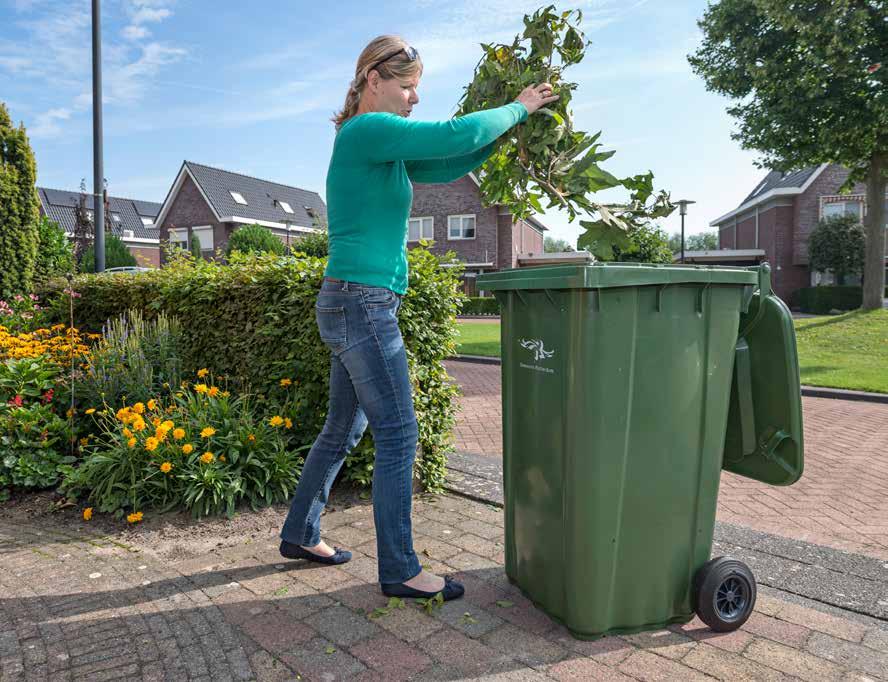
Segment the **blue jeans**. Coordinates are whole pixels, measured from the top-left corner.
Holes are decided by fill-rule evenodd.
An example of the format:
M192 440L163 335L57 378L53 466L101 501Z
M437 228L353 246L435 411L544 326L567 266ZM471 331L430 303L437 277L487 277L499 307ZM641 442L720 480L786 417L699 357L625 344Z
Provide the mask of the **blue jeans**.
M303 546L314 546L320 542L320 516L328 498L330 489L347 455L359 441L369 423L376 449L372 485L374 517L376 530L379 582L384 583L402 583L418 575L421 568L413 548L411 519L413 466L418 437L405 348L396 317L402 298L389 289L325 278L316 301L316 318L321 338L331 351L329 404L325 425L307 455L300 480L280 535L284 541Z

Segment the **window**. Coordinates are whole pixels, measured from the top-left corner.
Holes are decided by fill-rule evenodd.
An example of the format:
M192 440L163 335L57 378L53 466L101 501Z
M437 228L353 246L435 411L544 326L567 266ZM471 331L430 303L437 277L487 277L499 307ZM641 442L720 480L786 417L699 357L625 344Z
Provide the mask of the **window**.
M460 239L475 239L475 214L470 215L464 215L448 216L448 238L453 240Z
M278 201L278 203L283 210L287 213L289 214L293 214L294 212L292 208L288 202L280 201Z
M822 218L827 218L831 216L842 215L851 215L859 219L861 218L861 214L862 202L856 201L832 202L823 204L822 209Z
M422 239L426 239L430 240L434 238L434 221L433 217L421 217L419 218L410 218L408 224L408 241L416 242Z
M86 212L87 217L89 221L93 221L93 211L87 209Z
M187 228L169 228L169 240L170 244L176 247L187 250L188 248L188 241Z
M242 205L248 205L247 202L241 194L237 192L233 191L229 191L230 194L235 202Z
M192 234L198 237L200 244L200 248L202 252L209 252L212 254L214 247L213 226L198 226L192 228Z
M121 220L119 214L113 213L112 212L112 217L115 222L120 222Z
M152 226L153 224L153 219L149 217L140 216L143 225L148 226Z

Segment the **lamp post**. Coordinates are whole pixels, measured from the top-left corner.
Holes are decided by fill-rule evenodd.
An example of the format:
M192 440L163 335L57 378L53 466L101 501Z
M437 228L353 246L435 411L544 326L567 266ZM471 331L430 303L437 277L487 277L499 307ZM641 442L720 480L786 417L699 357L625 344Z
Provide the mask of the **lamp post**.
M681 226L681 253L680 262L685 263L685 216L687 212L687 205L696 203L695 201L683 199L676 202L680 206Z
M94 242L95 262L95 271L99 273L105 271L105 242L104 237L105 219L103 169L102 112L101 32L101 21L100 0L92 0L92 50L93 82L93 144L94 166L94 189L93 193L95 238Z

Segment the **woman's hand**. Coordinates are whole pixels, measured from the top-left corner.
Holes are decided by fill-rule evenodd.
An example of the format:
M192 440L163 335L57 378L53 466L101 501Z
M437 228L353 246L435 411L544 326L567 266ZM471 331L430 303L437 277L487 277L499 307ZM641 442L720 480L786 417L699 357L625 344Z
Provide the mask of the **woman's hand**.
M552 86L548 83L542 83L535 86L529 86L517 97L516 101L520 102L527 108L529 116L542 107L549 103L557 100L560 96L552 94Z

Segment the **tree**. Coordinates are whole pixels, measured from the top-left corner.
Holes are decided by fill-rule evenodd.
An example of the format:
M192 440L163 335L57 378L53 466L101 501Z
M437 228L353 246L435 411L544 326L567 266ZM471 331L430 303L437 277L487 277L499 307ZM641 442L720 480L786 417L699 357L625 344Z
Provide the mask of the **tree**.
M24 126L14 127L5 104L0 103L0 295L6 297L12 294L30 291L33 280L38 244L39 199L36 188L36 162Z
M200 259L202 257L200 239L197 234L192 232L191 238L189 243L190 247L190 252L192 256L196 259Z
M717 232L712 231L688 235L685 235L685 251L698 251L717 250L719 247L719 240ZM681 250L681 233L673 233L669 238L669 247L673 253L679 253Z
M861 273L865 259L865 234L858 220L853 215L837 215L822 219L810 235L808 241L809 264L813 270L833 272L837 285L843 285L846 276Z
M292 253L301 253L312 257L323 258L328 256L328 234L325 230L321 232L309 233L295 239L291 244L290 249Z
M76 271L72 244L58 224L43 215L38 224L38 251L35 265L34 284L45 282L49 278Z
M80 185L80 194L78 202L74 209L73 249L75 260L78 265L82 264L84 254L91 248L94 238L93 221L89 214L87 207L87 203L86 184L83 178Z
M114 267L130 267L137 266L137 261L133 255L122 240L111 232L105 232L105 268L108 269ZM80 271L86 273L91 273L95 272L95 249L93 243L83 255L80 265Z
M655 225L646 224L632 227L627 234L628 246L616 245L612 248L613 256L601 260L622 262L673 263L673 253L669 246L669 239L665 232Z
M281 255L285 250L285 244L267 228L253 223L237 229L231 236L226 246L225 255L229 256L236 250L244 253L255 252L269 252Z
M576 250L565 240L557 239L547 236L544 239L544 252L548 253L559 252L570 252Z
M867 203L863 309L881 308L885 281L885 194L888 183L888 68L881 67L888 43L888 6L884 0L720 0L710 5L699 24L705 35L701 47L688 59L694 71L703 77L707 88L736 100L727 112L739 120L739 131L732 136L745 148L763 153L759 166L787 170L823 163L836 163L851 169L843 192L860 182L866 182Z

